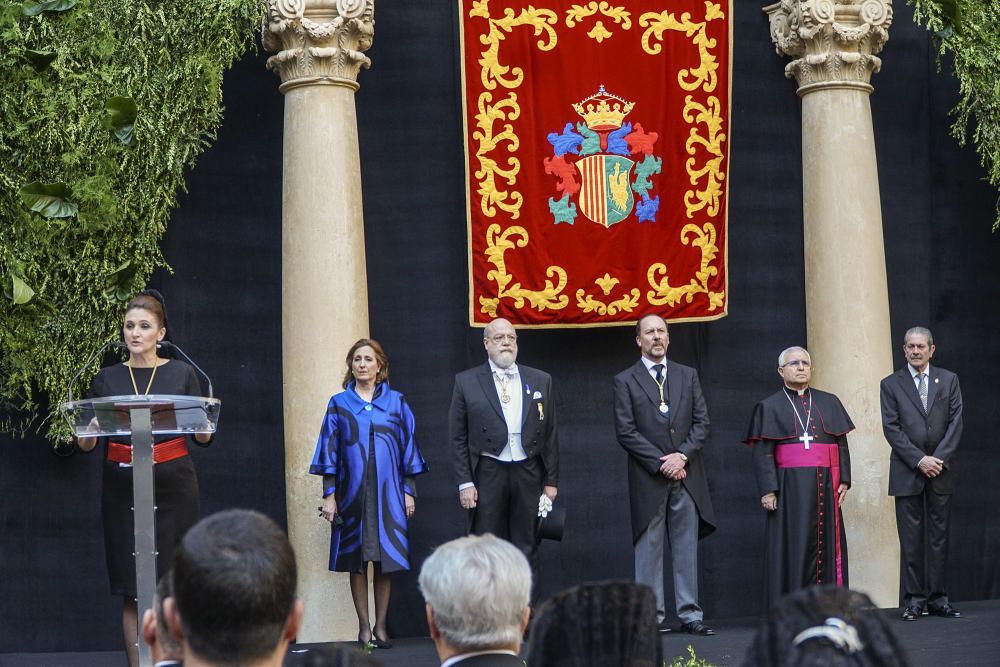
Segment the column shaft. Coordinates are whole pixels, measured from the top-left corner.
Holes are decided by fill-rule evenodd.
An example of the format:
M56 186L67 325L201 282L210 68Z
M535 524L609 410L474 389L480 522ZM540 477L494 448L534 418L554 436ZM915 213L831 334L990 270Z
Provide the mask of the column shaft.
M850 557L850 580L853 588L867 592L880 607L897 606L899 555L892 502L887 495L889 449L882 435L879 400L879 381L892 371L891 341L882 224L873 133L868 93L861 90L823 90L804 95L802 102L802 133L807 327L808 345L815 363L814 385L839 395L857 428L849 437L852 462L852 486L844 510Z
M358 632L346 574L331 574L327 569L330 533L329 525L317 516L316 508L321 502L320 478L307 473L329 396L341 390L347 350L357 339L368 335L368 304L360 171L353 90L345 87L329 85L294 88L286 93L284 147L282 270L282 302L283 392L285 435L286 490L289 535L299 563L299 592L307 610L299 638L303 642L353 639Z
M329 396L340 391L346 369L345 356L353 342L368 335L368 299L359 150L354 97L359 69L371 65L364 53L371 46L374 30L374 0L268 0L268 15L262 30L263 46L273 53L266 65L281 77L285 103L283 158L282 311L282 345L286 496L289 537L297 556L299 594L305 605L305 616L297 640L307 642L356 639L358 629L347 575L328 572L330 527L316 511L321 502L321 478L307 474Z

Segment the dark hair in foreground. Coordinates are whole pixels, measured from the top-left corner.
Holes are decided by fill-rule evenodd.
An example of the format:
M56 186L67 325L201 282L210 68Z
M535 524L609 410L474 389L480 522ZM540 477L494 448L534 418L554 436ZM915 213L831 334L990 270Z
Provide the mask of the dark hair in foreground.
M528 667L658 667L662 664L661 647L657 626L655 596L649 587L625 580L582 584L556 594L539 608L532 622L527 657Z
M279 644L295 601L296 567L294 553L285 534L274 521L260 513L249 510L228 510L210 516L200 521L187 532L175 553L173 564L173 594L187 644L199 656L209 661L227 664L250 662L269 656Z
M884 616L867 595L837 586L815 586L789 594L768 612L743 662L743 667L826 667L845 666L868 667L905 667L910 664L904 649Z

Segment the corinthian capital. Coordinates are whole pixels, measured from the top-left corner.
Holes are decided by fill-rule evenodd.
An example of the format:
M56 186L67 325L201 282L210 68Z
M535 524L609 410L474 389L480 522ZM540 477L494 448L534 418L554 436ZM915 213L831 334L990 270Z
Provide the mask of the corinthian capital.
M277 53L268 59L267 68L277 73L283 81L279 89L283 92L300 85L331 84L358 89L357 76L361 67L370 68L371 60L362 53L371 47L374 33L374 0L268 0L268 10L262 25L262 42L265 50Z
M892 20L892 0L781 0L764 8L769 17L771 37L778 54L794 59L785 68L786 76L798 82L800 96L818 89L833 87L845 87L871 91L871 74L880 70L881 60L878 56L888 39L888 30Z

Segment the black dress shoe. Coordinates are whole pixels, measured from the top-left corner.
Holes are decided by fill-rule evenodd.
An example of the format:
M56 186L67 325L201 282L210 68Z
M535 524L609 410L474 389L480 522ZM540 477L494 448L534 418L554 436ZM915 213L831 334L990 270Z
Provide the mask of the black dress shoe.
M379 649L391 649L393 646L391 642L386 639L380 639L374 631L370 643L374 648Z
M658 632L662 634L668 633L672 632L672 629L666 620L663 621L658 624Z
M932 608L927 609L929 614L946 618L961 618L961 613L949 604L946 604L940 607Z
M914 621L918 619L921 615L922 610L920 606L913 605L906 607L902 614L902 620L907 621Z
M715 634L715 631L701 621L692 621L681 625L681 631L685 633L703 636L711 636Z

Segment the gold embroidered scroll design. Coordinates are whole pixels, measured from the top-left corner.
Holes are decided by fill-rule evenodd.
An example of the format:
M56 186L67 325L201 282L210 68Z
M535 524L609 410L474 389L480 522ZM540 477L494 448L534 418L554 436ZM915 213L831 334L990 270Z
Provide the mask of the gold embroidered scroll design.
M722 183L726 177L723 167L725 155L723 146L727 139L722 104L714 92L718 84L719 63L715 55L717 40L708 36L708 25L711 21L724 19L725 15L719 4L706 0L704 21L695 21L687 11L678 18L670 11L644 13L639 17L639 26L647 29L642 35L642 48L654 56L662 51L661 42L666 31L682 32L698 50L698 66L680 69L677 74L678 86L692 94L686 96L682 116L690 129L684 148L689 156L684 165L692 188L684 193L683 201L687 219L700 213L714 219L720 212L723 199ZM691 223L681 228L680 239L686 245L693 245L701 250L700 269L686 286L670 287L668 268L662 263L652 263L647 272L647 280L653 289L647 292L647 299L651 305L675 305L683 299L690 303L696 294L707 294L710 312L720 308L725 300L725 291L714 292L707 287L709 279L719 274L719 266L713 265L719 254L716 228L710 221L701 226Z
M486 237L487 246L485 253L487 260L495 267L487 273L487 280L495 281L497 285L497 296L493 298L480 296L479 300L482 312L492 317L496 317L500 300L504 298L512 299L515 308L521 309L526 301L534 308L540 311L547 309L560 310L568 306L569 298L565 295L561 294L567 285L567 272L562 268L553 264L547 268L544 288L539 290L531 290L523 288L520 282L511 282L515 279L507 270L505 253L517 247L522 248L528 245L529 237L526 230L519 226L510 226L502 232L500 224L490 224L487 230Z
M631 29L631 13L621 6L612 7L606 0L600 2L592 1L585 5L574 5L566 11L566 27L573 28L578 24L582 24L586 18L599 14L612 20L617 24L621 25L622 30L627 31ZM614 35L605 25L602 20L597 20L592 29L585 34L589 37L600 43Z
M637 308L641 293L638 288L633 288L618 298L609 302L603 301L588 293L583 288L576 291L577 305L584 313L596 312L600 315L614 315L621 311L632 312ZM606 273L602 276L594 280L605 296L610 296L615 286L619 284L620 280Z
M652 289L646 295L650 304L675 306L682 299L691 304L695 294L706 293L709 303L709 311L714 311L722 306L725 298L725 291L715 292L708 289L708 280L717 275L720 269L712 264L720 252L716 242L716 229L712 223L706 222L702 228L693 223L685 225L681 232L681 240L686 245L692 245L700 250L701 254L700 268L688 284L674 287L669 284L668 267L661 263L652 263L647 272L647 279Z
M547 51L555 47L557 40L553 26L559 21L552 10L529 7L517 14L508 7L501 18L490 17L489 0L475 1L469 13L470 18L484 18L489 29L478 38L485 48L478 62L481 68L480 75L484 90L478 97L475 119L476 128L471 137L477 143L475 155L480 167L474 172L482 212L488 217L495 217L499 209L518 219L524 196L514 188L521 167L519 158L509 154L505 161L495 155L503 150L513 155L519 149L520 141L509 121L515 121L521 113L516 90L523 83L524 75L523 68L501 64L499 57L500 43L517 27L531 27L538 38L537 45L540 50ZM499 86L510 91L495 98L492 91L496 91ZM502 189L498 181L504 181L511 189Z

